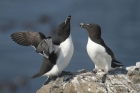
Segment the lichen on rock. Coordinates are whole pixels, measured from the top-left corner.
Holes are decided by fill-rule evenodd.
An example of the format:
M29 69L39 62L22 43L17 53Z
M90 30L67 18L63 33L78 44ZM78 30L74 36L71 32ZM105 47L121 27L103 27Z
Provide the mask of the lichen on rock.
M136 66L127 67L126 69L120 68L117 69L113 71L110 71L106 76L105 73L102 71L101 71L95 74L93 72L84 70L85 69L80 70L76 72L74 72L69 75L63 75L59 77L55 80L50 81L47 85L42 86L37 92L38 93L140 93L140 70L139 63L135 63L138 65Z

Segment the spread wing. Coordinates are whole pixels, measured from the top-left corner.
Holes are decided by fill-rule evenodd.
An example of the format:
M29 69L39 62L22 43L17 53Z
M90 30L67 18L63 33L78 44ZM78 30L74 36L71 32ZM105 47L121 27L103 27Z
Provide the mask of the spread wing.
M18 44L20 45L27 46L34 46L36 48L40 42L44 39L46 39L45 35L40 32L34 32L28 31L25 31L21 32L17 32L12 34L11 36L13 40L14 41Z
M40 32L34 32L28 31L25 31L21 32L17 32L12 34L11 36L13 40L14 41L18 44L20 45L27 46L33 46L35 48L36 52L42 54L47 58L48 58L50 54L51 54L53 50L53 46L52 39L50 36L46 38L45 35Z
M55 50L54 46L53 48L52 38L50 36L46 38L45 35L40 32L35 32L26 31L22 32L17 32L12 34L11 36L13 40L14 41L18 44L20 45L27 46L33 46L38 54L39 53L43 54L43 56L44 56L42 65L38 73L33 76L32 78L35 78L41 76L52 69L52 68L56 63L58 55L58 51L57 53L54 52Z
M48 58L44 57L43 60L43 62L41 67L38 73L33 76L32 77L32 78L36 78L43 75L51 70L56 63L58 56L58 54L56 53L54 53L54 50L49 56Z
M52 64L48 58L45 57L44 56L42 65L38 73L33 76L32 77L32 78L36 78L43 75L47 72L51 70L54 65L55 64Z

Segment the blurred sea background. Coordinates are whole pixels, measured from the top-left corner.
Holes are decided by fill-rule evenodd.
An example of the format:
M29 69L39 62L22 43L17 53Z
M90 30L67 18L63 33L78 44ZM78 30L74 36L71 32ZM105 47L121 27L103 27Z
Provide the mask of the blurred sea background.
M65 70L68 71L74 72L80 69L93 70L94 66L93 62L92 62L87 54L86 50L86 46L88 37L87 31L79 26L80 22L89 23L96 23L100 25L102 30L102 37L107 45L111 48L115 55L116 59L123 63L124 67L134 65L138 61L140 61L140 0L54 0L56 1L50 0L1 0L0 3L0 93L35 93L42 85L45 81L47 77L41 77L34 79L29 79L36 73L37 73L41 66L43 57L35 52L35 50L31 47L27 47L21 46L12 41L10 35L15 32L24 31L39 31L43 33L47 36L51 35L52 37L56 37L57 26L65 20L68 15L72 15L71 22L71 33L73 40L75 50L71 61L68 66Z

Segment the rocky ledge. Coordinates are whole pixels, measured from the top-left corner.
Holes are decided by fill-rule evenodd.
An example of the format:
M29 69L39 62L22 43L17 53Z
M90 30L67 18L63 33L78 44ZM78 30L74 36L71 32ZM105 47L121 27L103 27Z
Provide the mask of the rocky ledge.
M50 80L50 82L46 85L42 86L36 93L140 93L140 62L138 62L137 61L136 66L125 67L127 69L119 68L115 70L110 72L106 75L105 74L103 71L100 71L97 73L96 74L90 71L87 71L83 69L76 72L72 73L68 75L63 75L59 77L58 77L54 80L55 79Z

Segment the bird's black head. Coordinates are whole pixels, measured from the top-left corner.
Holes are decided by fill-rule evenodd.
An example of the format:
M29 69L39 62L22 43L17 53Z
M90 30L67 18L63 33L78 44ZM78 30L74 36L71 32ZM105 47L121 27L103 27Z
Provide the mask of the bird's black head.
M98 38L97 39L101 37L101 29L99 25L97 24L90 24L80 23L80 27L85 28L88 32L90 37L94 38Z
M70 31L70 22L71 16L68 16L65 21L58 26L58 36L68 35L69 37Z

